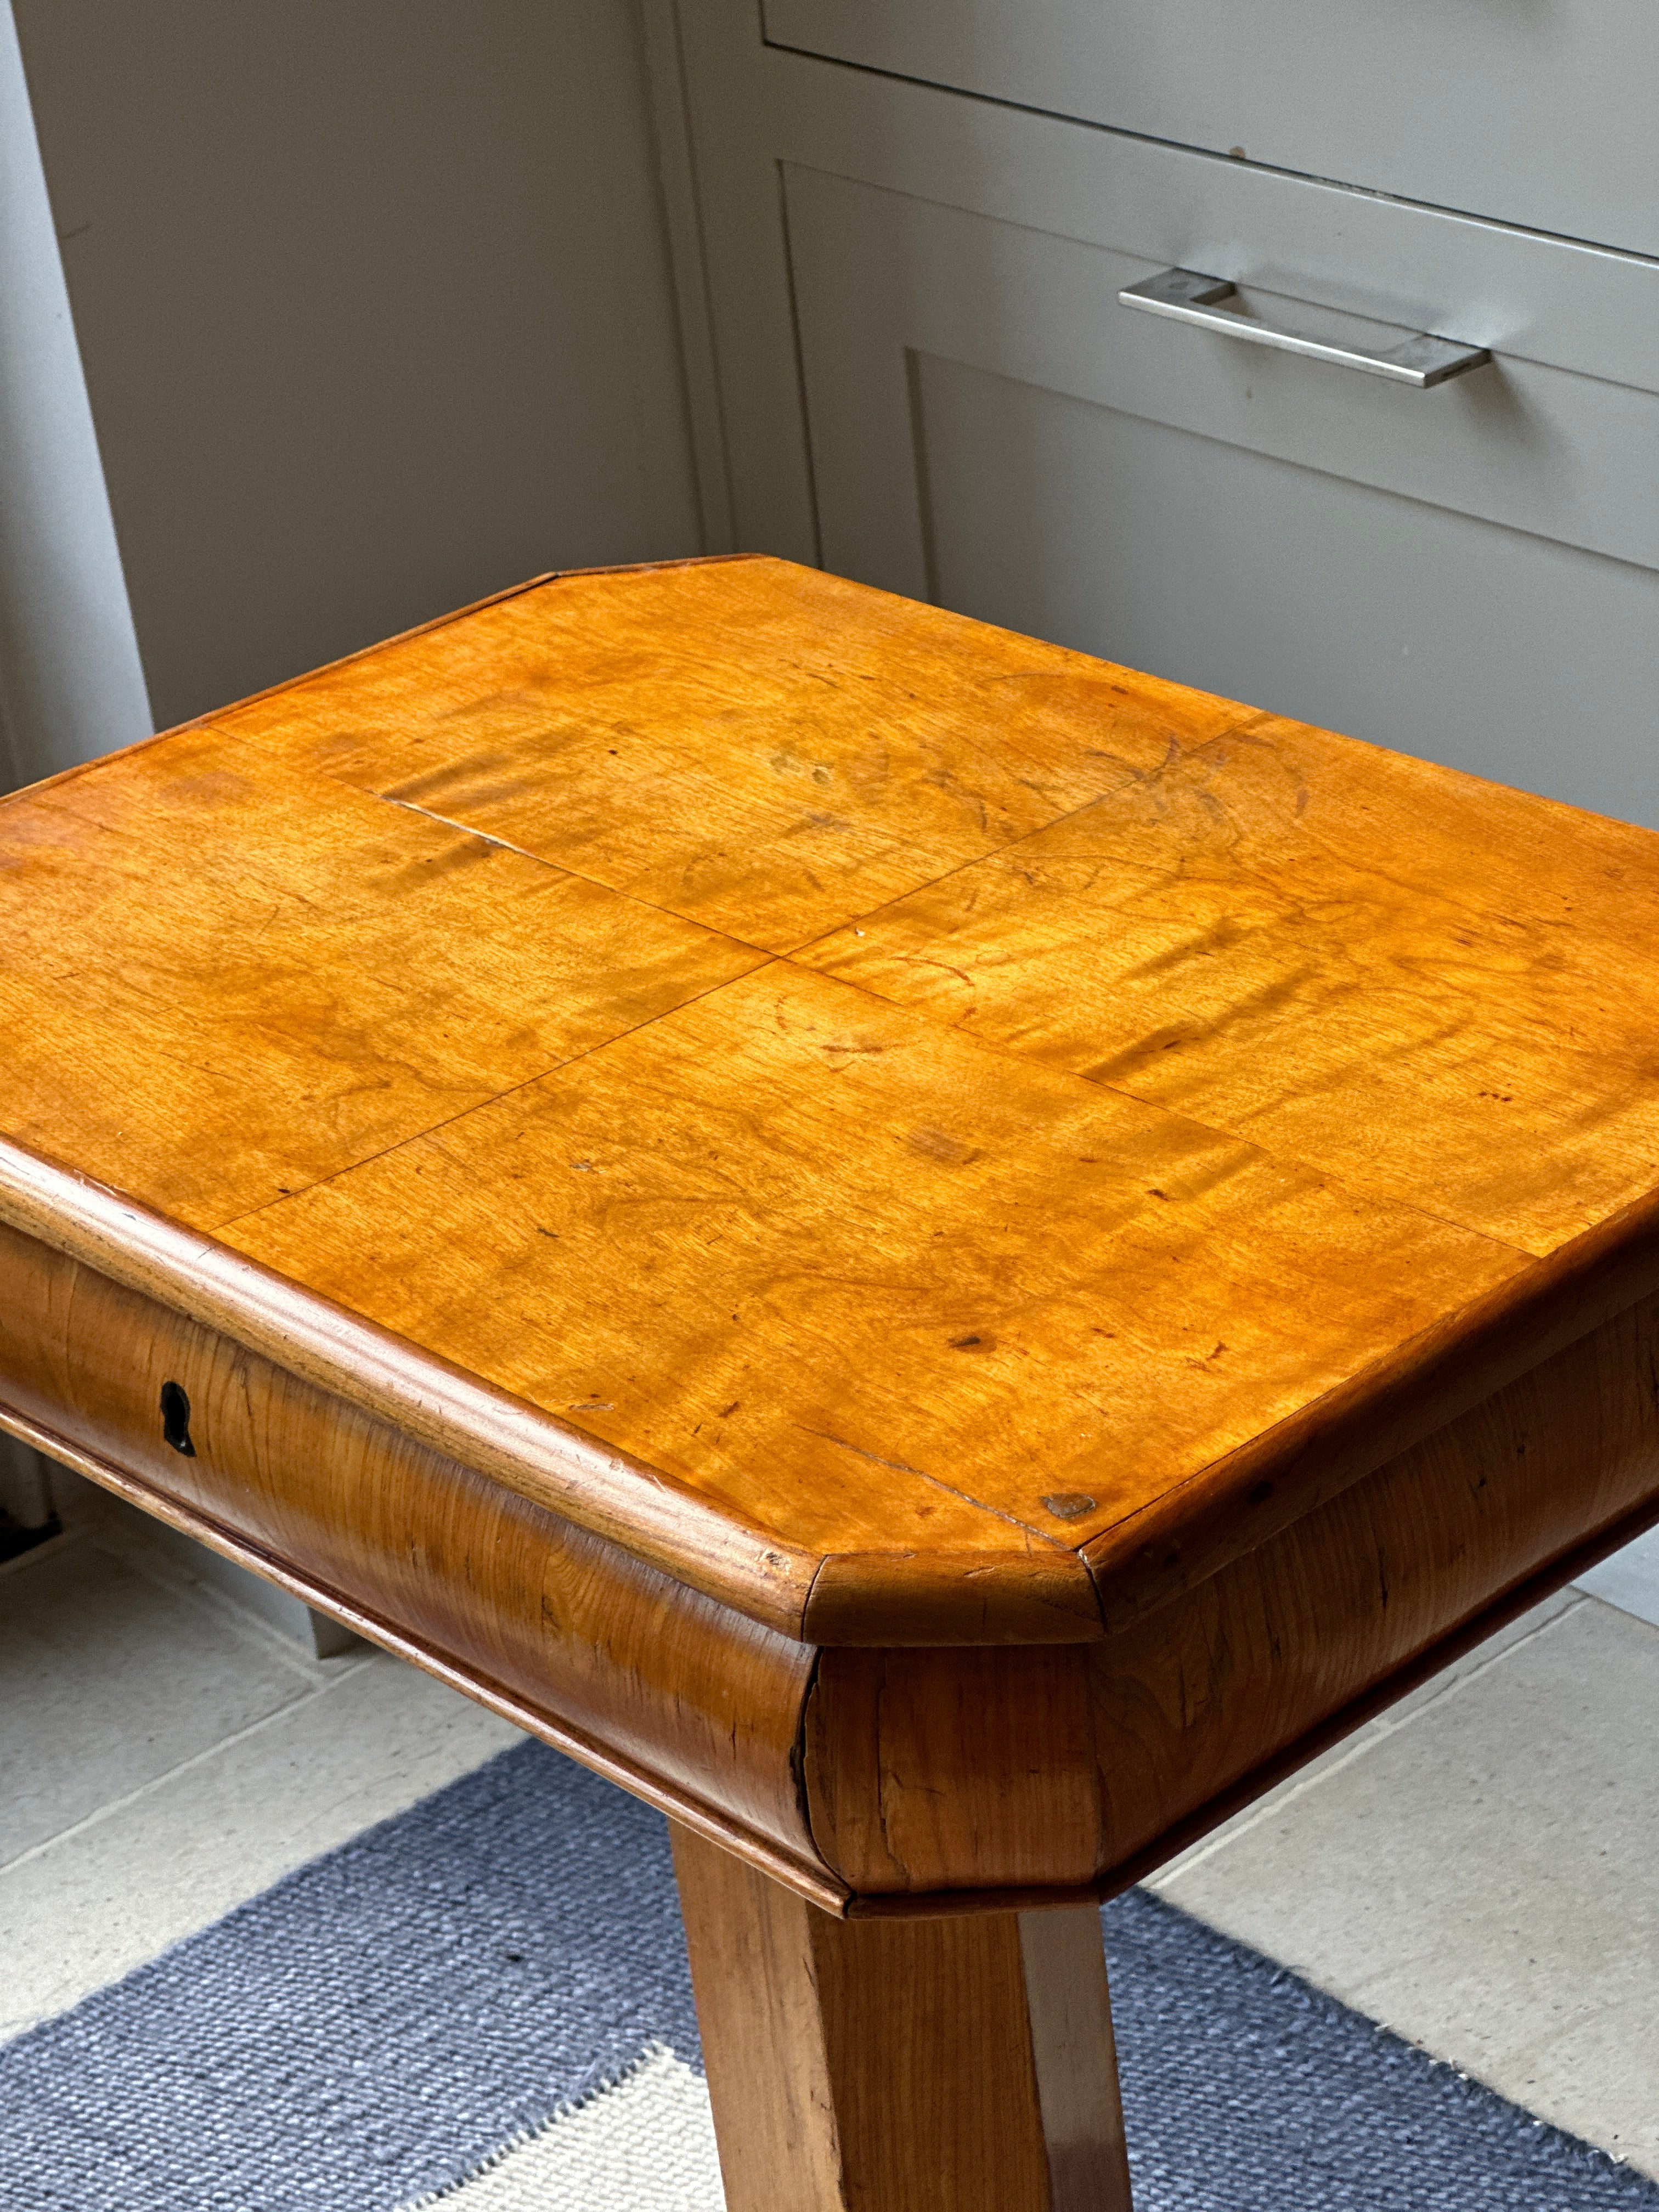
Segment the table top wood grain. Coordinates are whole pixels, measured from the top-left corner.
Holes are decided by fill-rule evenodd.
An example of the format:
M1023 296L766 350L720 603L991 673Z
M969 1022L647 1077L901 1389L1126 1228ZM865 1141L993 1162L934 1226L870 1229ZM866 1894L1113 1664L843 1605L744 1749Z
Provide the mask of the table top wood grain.
M1659 836L775 561L757 557L549 578L0 804L0 1218L228 1334L774 1629L822 1644L1084 1642L1305 1512L1659 1284Z

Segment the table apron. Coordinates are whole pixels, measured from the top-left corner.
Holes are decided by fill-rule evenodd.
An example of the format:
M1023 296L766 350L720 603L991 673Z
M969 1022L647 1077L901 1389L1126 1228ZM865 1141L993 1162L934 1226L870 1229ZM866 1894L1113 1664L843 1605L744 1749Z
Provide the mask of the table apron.
M427 1668L836 1910L844 1893L812 1845L796 1778L795 1750L815 1653L327 1393L246 1347L18 1231L0 1224L0 1425Z
M1659 1512L1659 1296L1628 1308L1201 1582L1091 1644L819 1649L755 1622L204 1326L16 1231L0 1226L0 1424L423 1666L836 1914L1001 1909L1110 1893L1169 1856Z

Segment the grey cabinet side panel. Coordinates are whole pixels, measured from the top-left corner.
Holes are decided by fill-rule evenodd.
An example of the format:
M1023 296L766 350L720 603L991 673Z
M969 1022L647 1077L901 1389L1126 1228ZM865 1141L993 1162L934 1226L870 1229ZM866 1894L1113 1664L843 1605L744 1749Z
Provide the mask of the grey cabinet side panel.
M677 0L681 54L702 237L713 345L717 362L728 466L733 543L737 550L774 553L816 564L819 552L795 328L793 285L779 162L790 133L780 105L776 59L763 48L757 0Z
M9 2L0 0L0 783L33 781L150 734L151 715Z

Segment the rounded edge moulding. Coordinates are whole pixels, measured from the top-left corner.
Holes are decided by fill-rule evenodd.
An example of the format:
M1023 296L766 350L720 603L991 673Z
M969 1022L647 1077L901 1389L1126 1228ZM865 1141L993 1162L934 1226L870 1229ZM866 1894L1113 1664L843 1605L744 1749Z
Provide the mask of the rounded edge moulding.
M883 1648L1090 1644L1200 1583L1659 1289L1659 1194L1638 1202L1531 1265L1375 1365L1073 1552L1052 1544L973 1555L915 1551L819 1556L791 1547L639 1462L131 1199L0 1136L0 1221L201 1325L773 1631L816 1647Z

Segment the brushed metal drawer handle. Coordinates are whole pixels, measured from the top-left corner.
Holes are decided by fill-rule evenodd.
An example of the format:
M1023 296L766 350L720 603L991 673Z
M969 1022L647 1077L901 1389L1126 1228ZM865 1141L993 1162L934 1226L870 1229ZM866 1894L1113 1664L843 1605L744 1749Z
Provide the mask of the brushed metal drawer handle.
M1175 268L1120 291L1118 297L1123 306L1188 323L1238 339L1375 375L1418 389L1430 388L1490 362L1491 351L1427 334L1414 335L1386 351L1372 352L1317 341L1224 308L1218 303L1237 295L1232 281Z

